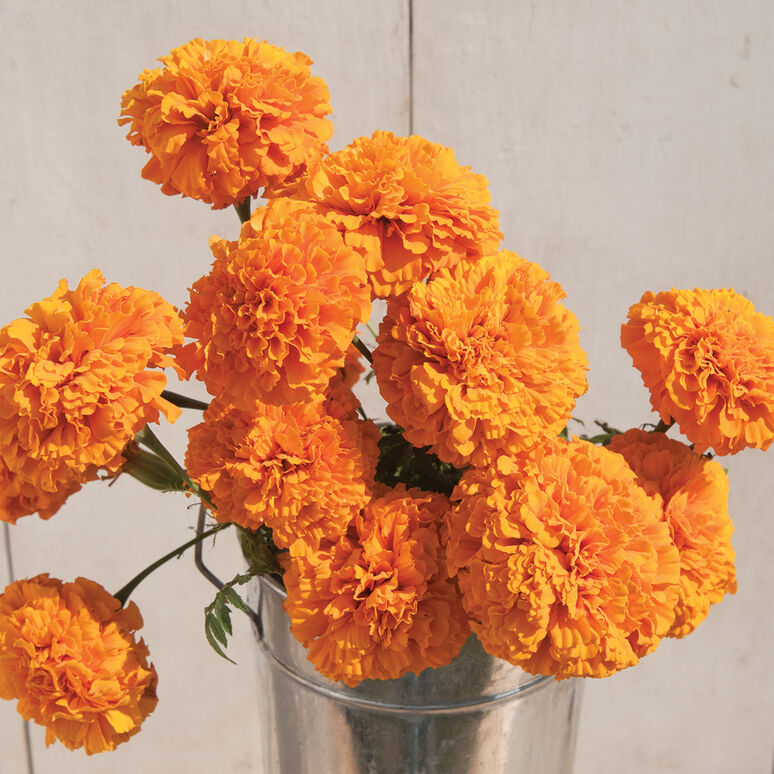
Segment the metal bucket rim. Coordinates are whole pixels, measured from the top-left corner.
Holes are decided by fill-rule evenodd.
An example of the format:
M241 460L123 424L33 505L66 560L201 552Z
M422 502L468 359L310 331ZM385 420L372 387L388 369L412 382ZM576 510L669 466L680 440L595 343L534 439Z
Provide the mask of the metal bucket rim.
M547 675L533 675L530 680L509 690L475 698L467 701L441 704L427 704L405 705L362 698L313 680L297 672L270 650L263 638L259 637L260 646L270 661L272 667L281 671L296 682L310 690L343 704L382 714L422 715L453 714L480 711L491 706L502 704L531 693L554 678ZM282 600L288 595L275 578L264 574L258 578L262 590L267 589ZM326 679L321 674L320 679ZM327 681L336 686L332 681Z

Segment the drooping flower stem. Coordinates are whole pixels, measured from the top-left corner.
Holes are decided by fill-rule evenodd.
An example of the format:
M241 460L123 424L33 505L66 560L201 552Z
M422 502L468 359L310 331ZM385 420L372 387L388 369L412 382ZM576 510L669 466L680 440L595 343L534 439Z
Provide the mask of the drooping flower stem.
M251 213L251 198L248 196L241 201L235 204L234 207L239 217L241 223L245 223L250 219Z
M370 351L358 336L354 336L352 342L355 347L366 359L369 363L373 363L373 359L372 354Z
M188 549L194 546L210 536L215 534L225 528L231 526L230 522L227 523L221 523L197 535L197 536L166 554L143 570L133 578L117 592L113 596L120 601L122 606L124 606L133 590L147 577L157 569L175 557L179 558Z
M179 408L197 409L203 411L208 408L209 404L206 402L191 398L169 390L164 390L160 396Z

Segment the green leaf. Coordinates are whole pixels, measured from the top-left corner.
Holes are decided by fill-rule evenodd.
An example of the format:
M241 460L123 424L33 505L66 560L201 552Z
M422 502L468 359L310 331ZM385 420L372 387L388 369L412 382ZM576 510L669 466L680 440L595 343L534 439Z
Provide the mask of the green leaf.
M205 621L205 634L208 641L211 646L216 653L226 660L236 665L236 662L229 658L219 645L214 636L210 625L211 621L206 618Z
M228 640L227 635L216 614L211 612L207 620L208 627L214 638L225 646Z
M205 634L209 643L216 653L232 663L237 663L228 657L221 646L228 647L228 638L233 635L233 628L231 615L232 607L252 616L252 610L233 587L245 584L252 578L264 573L253 572L251 566L247 572L237 575L220 589L213 600L205 609Z
M228 603L240 610L246 613L251 613L250 609L238 593L231 587L226 586L224 589L224 595Z
M284 571L277 559L278 550L274 544L271 531L268 527L262 526L258 530L252 531L240 528L240 542L243 554L248 562L247 578L254 577L266 574L282 575ZM240 585L235 584L232 580L232 585Z
M443 462L436 456L429 452L429 447L415 447L404 438L401 428L395 425L380 426L381 436L379 443L380 456L377 465L375 480L390 486L402 483L409 487L418 487L422 489L450 495L458 482L463 471Z

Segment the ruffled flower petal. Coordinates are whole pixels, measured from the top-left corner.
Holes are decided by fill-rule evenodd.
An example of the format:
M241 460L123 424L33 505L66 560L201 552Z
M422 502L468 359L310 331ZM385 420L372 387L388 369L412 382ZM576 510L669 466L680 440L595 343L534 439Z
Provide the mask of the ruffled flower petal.
M160 396L167 383L161 369L174 365L169 351L183 343L183 326L177 310L152 291L112 284L103 287L104 277L94 269L71 291L63 279L54 295L28 307L27 316L0 328L0 479L7 482L0 497L0 519L10 521L35 510L48 518L83 482L94 479L99 468L115 473L123 462L121 451L145 424L158 421L160 412L173 422L181 411Z
M681 562L680 593L675 612L675 620L666 636L682 637L692 632L707 615L711 605L720 602L727 593L735 593L737 587L734 561L735 555L731 543L733 524L728 513L728 477L720 464L696 453L680 441L667 438L663 433L650 433L637 429L633 429L612 438L608 448L622 455L637 476L641 486L662 501L664 517L679 553Z
M277 547L293 549L297 541L304 540L317 548L323 539L336 540L346 532L351 521L369 499L378 452L379 431L373 423L354 418L336 418L328 414L321 400L312 403L275 406L257 403L248 411L213 402L204 415L204 422L190 429L186 465L191 475L212 497L215 507L214 517L220 522L230 521L254 530L264 524L270 527Z
M505 449L529 448L545 433L558 433L567 422L577 397L586 390L587 357L579 345L577 318L560 303L565 293L542 268L506 250L473 263L461 263L451 270L441 270L428 284L416 283L409 292L389 300L373 357L373 368L390 417L403 428L406 439L417 447L427 446L442 460L458 467L489 465Z
M645 493L621 456L584 441L567 442L548 438L531 452L501 457L492 468L467 470L452 497L453 507L447 519L447 559L450 571L456 574L471 626L488 652L532 672L563 678L580 676L603 677L635 664L655 647L671 627L679 588L680 558L661 515L660 503Z
M646 292L639 303L630 308L627 323L622 326L621 343L629 353L651 395L651 404L665 423L673 419L700 454L711 447L719 455L734 454L747 447L767 449L774 439L774 319L756 312L752 303L732 290L673 290L656 294Z
M144 623L136 606L132 602L125 608L100 585L83 577L67 584L43 574L34 578L11 583L0 597L0 698L18 701L17 709L23 717L46 727L46 745L58 740L71 749L83 748L88 755L114 749L139 731L142 723L156 706L157 675L153 666L148 664L148 651L142 639L137 639L135 633Z
M325 214L343 233L347 242L364 256L374 294L378 298L399 294L439 269L452 266L465 257L473 258L495 251L502 237L498 227L499 215L490 205L487 178L457 164L452 150L418 136L398 137L389 132L377 131L370 137L359 138L342 150L331 154L310 165L308 173L291 189L282 189L286 194L318 203Z
M364 679L391 679L447 664L458 653L469 633L456 585L446 574L438 530L449 501L441 495L399 486L393 489L378 485L372 499L355 519L346 536L313 550L311 546L286 560L285 583L288 595L285 608L291 618L291 632L309 649L308 658L324 676L354 686Z
M244 224L239 241L210 240L215 259L210 273L194 283L185 315L187 336L195 339L178 352L178 362L189 376L196 372L211 394L228 403L246 408L256 400L275 404L301 402L323 392L337 369L343 366L357 325L369 318L371 305L362 258L345 244L339 232L308 203L279 198L253 213L251 220Z
M328 151L325 144L332 134L332 123L324 117L331 112L328 90L323 80L310 74L311 59L299 52L289 53L266 42L249 39L240 41L204 40L196 38L160 59L164 67L141 73L138 83L123 94L119 125L129 124L129 142L143 146L151 156L142 173L143 177L161 185L162 193L199 199L219 209L256 195L262 187L291 181L303 172L309 162Z

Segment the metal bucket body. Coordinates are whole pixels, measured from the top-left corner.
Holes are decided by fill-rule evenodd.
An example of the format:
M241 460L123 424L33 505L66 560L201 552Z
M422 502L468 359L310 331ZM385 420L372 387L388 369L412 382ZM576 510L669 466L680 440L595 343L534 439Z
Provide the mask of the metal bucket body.
M259 676L262 693L264 768L266 774L506 774L571 774L581 697L581 680L557 681L549 677L533 676L484 652L475 636L469 639L456 659L448 666L388 681L368 680L353 688L324 679L307 659L305 650L290 633L287 615L282 608L286 593L275 581L265 577L259 581L260 596L258 606L261 648Z

